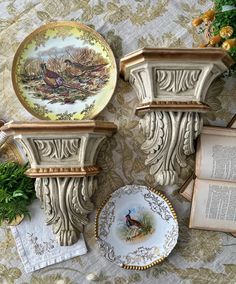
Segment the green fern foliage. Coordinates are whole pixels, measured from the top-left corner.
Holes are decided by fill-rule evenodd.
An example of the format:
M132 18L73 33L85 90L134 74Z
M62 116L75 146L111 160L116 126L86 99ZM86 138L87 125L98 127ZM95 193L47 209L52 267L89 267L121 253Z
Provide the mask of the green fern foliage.
M233 33L231 37L232 38L236 38L236 9L233 9L228 11L222 12L223 7L226 5L233 6L231 7L236 7L236 0L213 0L215 7L216 13L215 18L212 23L212 28L214 36L215 35L219 34L221 28L225 27L226 26L230 26L232 27L234 32ZM232 48L227 51L236 62L236 47L232 47ZM236 64L234 64L231 68L231 73L236 73Z
M34 180L26 176L25 172L27 168L27 164L23 166L17 164L12 162L5 163L1 163L0 166L0 225L4 220L10 223L17 217L15 216L21 215L30 216L28 209L28 207L36 197L34 187Z
M236 0L212 0L214 7L204 13L193 19L192 23L195 27L199 26L199 32L205 34L206 43L202 43L199 47L217 47L217 48L221 47L228 52L234 61L228 72L224 72L223 76L227 76L236 75Z

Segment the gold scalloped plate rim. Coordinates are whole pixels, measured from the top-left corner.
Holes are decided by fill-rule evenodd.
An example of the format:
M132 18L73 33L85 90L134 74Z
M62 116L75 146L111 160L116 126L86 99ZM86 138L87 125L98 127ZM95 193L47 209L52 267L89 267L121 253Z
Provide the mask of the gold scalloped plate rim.
M154 188L148 186L142 185L139 186L143 186L147 187L147 189L159 196L165 201L169 208L172 214L174 219L177 223L178 226L178 218L175 209L174 209L172 204L165 194ZM139 266L122 264L121 268L123 268L129 270L145 270L150 268L164 261L169 255L169 253L167 256L163 256L147 265L143 266ZM97 241L99 240L98 227L98 223L100 214L102 210L107 203L115 192L119 190L121 188L117 188L113 193L109 194L105 200L103 201L101 205L97 211L95 219L95 237ZM172 250L173 250L177 243L176 241L176 243Z
M114 66L114 76L115 78L114 87L110 94L108 100L104 103L103 107L96 112L90 117L86 119L93 119L101 113L106 107L112 98L114 94L117 85L118 75L118 70L115 57L113 52L111 48L103 36L95 30L84 24L80 22L68 21L56 21L54 22L50 22L42 25L26 36L23 40L18 47L13 59L11 74L12 82L13 87L16 95L22 105L30 114L39 119L46 120L53 120L48 117L43 116L31 108L27 103L21 94L19 86L17 82L17 76L19 76L17 73L18 59L19 61L20 56L24 49L33 39L36 35L51 28L54 28L62 26L67 26L80 28L85 30L91 32L91 34L98 38L107 49L109 52L109 56ZM79 121L84 119L71 119L73 120L77 120Z

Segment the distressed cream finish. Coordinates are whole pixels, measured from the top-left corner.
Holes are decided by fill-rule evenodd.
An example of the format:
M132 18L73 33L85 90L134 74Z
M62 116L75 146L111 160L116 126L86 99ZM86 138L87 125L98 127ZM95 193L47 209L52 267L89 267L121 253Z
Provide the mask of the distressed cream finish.
M194 153L194 139L199 135L202 125L202 121L199 113L195 112L152 111L151 111L146 113L144 117L140 121L140 127L146 139L141 146L141 148L147 156L145 163L146 165L150 165L150 173L155 176L156 181L161 185L174 184L178 181L178 173L176 169L178 167L187 167L186 156Z
M60 0L46 0L18 1L10 0L0 2L1 17L1 52L0 57L2 65L0 72L1 79L0 88L2 93L0 108L1 118L7 121L14 120L21 121L34 119L22 106L15 95L11 82L11 63L17 47L26 36L38 27L51 21L77 19L84 22L93 24L98 31L102 33L112 47L118 60L126 54L145 46L156 47L190 47L199 45L204 39L202 34L198 34L196 28L191 26L191 20L198 15L212 8L214 3L209 0L182 0L178 1L164 0L137 1L133 0L82 1L72 0L68 6L68 1ZM91 279L101 283L133 283L137 284L156 283L161 284L190 282L214 283L216 278L219 283L236 282L236 254L231 252L235 249L235 239L227 234L216 232L188 229L188 214L190 204L178 196L177 189L190 174L192 170L182 167L180 185L161 187L172 202L178 214L180 229L180 239L179 244L167 260L158 266L151 268L147 272L127 270L122 270L101 256L97 247L94 235L93 212L89 224L85 226L84 235L90 251L84 256L66 261L33 274L25 272L17 253L14 241L9 230L0 229L0 260L1 276L5 282L28 283L34 282L49 283L61 282L70 283L94 283ZM98 117L107 121L114 121L119 127L117 134L112 139L108 139L99 152L98 163L104 169L97 177L99 189L95 192L93 199L96 207L100 207L103 200L116 189L127 184L145 184L155 188L156 183L148 168L144 166L144 156L140 148L143 138L137 126L139 119L132 111L137 104L137 97L128 84L119 78L116 91L109 104ZM224 126L228 123L236 111L236 81L233 77L224 80L220 79L213 83L207 94L207 102L215 110L205 113L205 124ZM1 149L0 160L4 158ZM37 244L42 245L39 238Z
M121 59L120 68L121 74L125 80L130 82L136 92L140 103L136 109L136 113L142 117L140 120L140 127L146 139L140 148L148 155L145 164L150 166L150 172L155 178L160 185L164 185L175 184L178 180L178 173L179 169L187 166L186 161L186 157L194 152L194 141L201 131L202 123L201 113L206 112L209 108L205 103L205 99L207 91L214 79L228 69L231 64L233 64L233 60L222 49L178 49L144 48L128 55Z
M11 123L7 124L0 129L7 135L13 135L15 139L19 141L23 147L29 159L31 167L27 172L28 176L36 178L35 187L37 196L42 202L47 219L46 223L53 226L53 231L57 236L58 241L60 245L71 245L77 241L84 225L88 223L87 215L93 210L93 205L90 199L96 189L97 182L95 176L101 171L96 165L97 155L102 144L106 137L112 135L116 130L115 124L107 122L93 121L65 122L51 122Z

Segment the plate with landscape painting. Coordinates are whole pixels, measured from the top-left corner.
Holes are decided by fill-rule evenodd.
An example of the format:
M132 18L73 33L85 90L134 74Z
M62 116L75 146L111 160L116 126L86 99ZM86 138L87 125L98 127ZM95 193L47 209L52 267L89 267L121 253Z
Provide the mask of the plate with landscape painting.
M137 185L127 185L117 190L111 194L98 211L96 219L96 238L102 253L107 259L124 268L141 270L149 268L156 264L160 263L163 259L167 257L176 245L178 237L178 224L176 214L169 200L161 193L145 186Z
M54 22L40 27L31 34L22 42L17 51L14 58L12 72L12 80L15 91L20 101L27 110L36 117L41 119L60 120L74 120L91 119L104 109L112 96L116 85L117 77L117 68L114 56L109 46L100 34L99 34L92 29L78 22Z

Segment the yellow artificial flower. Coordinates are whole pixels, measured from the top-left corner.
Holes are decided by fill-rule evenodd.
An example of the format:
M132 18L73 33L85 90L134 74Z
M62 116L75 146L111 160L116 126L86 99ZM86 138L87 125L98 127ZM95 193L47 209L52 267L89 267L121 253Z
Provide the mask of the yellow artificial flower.
M203 14L202 18L204 22L208 22L213 20L215 16L215 11L213 10L209 10Z
M214 45L219 43L222 39L220 35L214 35L216 36L212 36L209 41L210 45Z
M236 38L232 39L229 39L223 42L225 43L222 44L222 48L226 50L230 50L231 48L236 46Z
M203 21L204 20L200 17L198 17L192 20L192 25L195 26L199 26Z
M223 38L229 38L233 35L234 29L233 31L233 27L229 26L226 26L220 29L220 36Z

